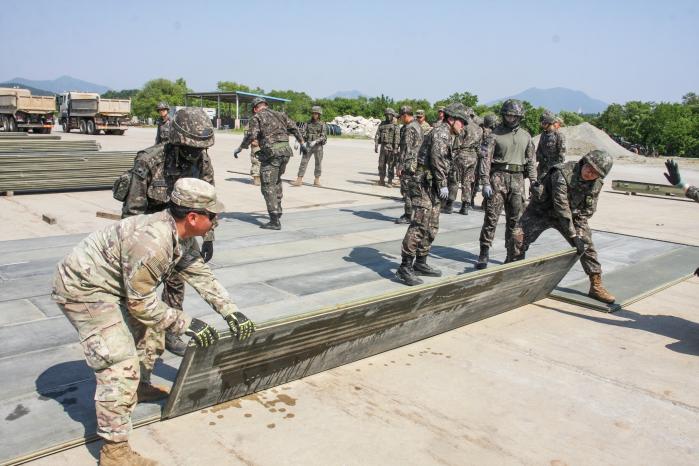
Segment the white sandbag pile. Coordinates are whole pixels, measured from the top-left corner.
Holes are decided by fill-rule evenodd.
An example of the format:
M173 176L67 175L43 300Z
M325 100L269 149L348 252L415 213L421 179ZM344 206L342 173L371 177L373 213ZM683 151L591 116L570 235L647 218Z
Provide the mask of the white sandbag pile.
M337 125L342 129L342 135L346 135L364 137L373 138L381 121L380 119L372 118L366 118L359 116L344 115L336 117L329 123Z
M617 143L603 131L586 122L579 124L580 125L561 127L560 131L566 136L567 154L572 157L580 157L592 150L598 149L607 151L614 159L624 159L636 162L645 163L647 158L633 153L629 151ZM535 147L540 139L538 134L534 139Z

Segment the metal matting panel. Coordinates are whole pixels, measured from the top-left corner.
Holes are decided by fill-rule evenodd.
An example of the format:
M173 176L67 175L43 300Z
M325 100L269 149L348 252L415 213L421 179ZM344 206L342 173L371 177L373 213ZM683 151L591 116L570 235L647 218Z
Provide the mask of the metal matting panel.
M663 196L667 196L684 198L685 194L683 188L678 188L672 185L667 185L633 181L621 180L612 180L612 190L622 191L633 194L645 194Z
M572 249L543 257L530 259L475 273L462 275L357 302L345 304L269 324L259 329L249 341L238 343L227 333L215 344L207 348L189 346L162 417L170 418L243 396L421 340L544 298L550 293L578 259Z

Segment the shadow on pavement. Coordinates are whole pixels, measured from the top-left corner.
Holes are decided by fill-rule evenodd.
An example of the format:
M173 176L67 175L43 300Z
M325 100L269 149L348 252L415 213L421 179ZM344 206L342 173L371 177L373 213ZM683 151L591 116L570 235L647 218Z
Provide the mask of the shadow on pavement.
M358 217L370 220L374 220L387 221L393 223L395 222L395 217L389 216L379 212L371 210L361 210L343 209L339 209L340 212L349 212Z
M394 261L395 257L370 247L354 247L348 256L343 257L344 261L355 263L371 270L381 277L399 282L395 277L394 270L398 268L399 263Z

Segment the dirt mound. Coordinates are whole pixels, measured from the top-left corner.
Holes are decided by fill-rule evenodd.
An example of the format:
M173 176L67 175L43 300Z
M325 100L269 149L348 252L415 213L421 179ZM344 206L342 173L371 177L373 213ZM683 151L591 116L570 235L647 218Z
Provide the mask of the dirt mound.
M603 131L586 122L573 126L563 127L559 130L566 136L567 150L568 156L577 157L582 156L592 150L598 149L607 151L615 159L627 160L639 163L646 163L646 158L633 153L618 144ZM538 144L539 136L534 137L534 145Z

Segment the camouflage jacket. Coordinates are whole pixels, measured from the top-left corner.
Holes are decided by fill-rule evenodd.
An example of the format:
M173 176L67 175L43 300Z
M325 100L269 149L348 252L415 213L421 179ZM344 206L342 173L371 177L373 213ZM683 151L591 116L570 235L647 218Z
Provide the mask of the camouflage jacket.
M466 158L475 160L478 156L478 155L483 137L483 130L477 125L473 121L469 121L464 127L462 132L458 135L454 137L454 141L452 147L453 159Z
M186 177L198 178L214 185L214 172L207 150L202 150L200 157L193 163L180 154L178 146L167 144L159 144L138 152L135 160L128 194L123 204L122 211L122 217L158 212L166 209L175 183L178 179ZM213 229L205 237L206 242L214 239Z
M419 123L422 129L423 133L423 135L427 135L433 128L426 120L421 123Z
M425 137L418 153L416 174L424 171L429 173L433 186L438 189L448 186L448 178L451 167L451 146L452 142L451 138L450 127L448 124L442 124L432 129L429 134Z
M396 161L397 165L411 173L415 172L417 168L417 163L418 153L423 140L422 128L416 120L413 120L409 123L401 127L400 134L400 150L399 159Z
M584 181L580 175L580 162L571 161L559 165L555 165L541 181L543 194L533 196L532 201L536 208L559 220L564 231L567 231L570 237L574 236L576 232L573 220L588 219L595 213L599 196L603 186L603 181L599 178L592 181Z
M399 150L400 144L400 127L391 120L384 120L378 127L374 138L375 146L382 145L385 150L395 151Z
M124 303L132 316L144 324L160 330L169 328L180 335L189 325L190 319L180 310L169 307L159 300L156 290L166 276L176 272L199 293L202 298L224 317L238 310L225 289L217 280L208 265L203 262L196 238L178 239L175 221L167 210L155 214L134 216L120 221L83 239L58 265L54 276L52 298L58 302L95 302Z
M686 197L687 197L697 202L699 202L699 189L693 186L689 186L686 192Z
M249 123L247 135L245 136L241 145L242 149L247 149L253 140L258 140L261 150L268 150L275 144L289 142L289 135L293 135L299 143L304 143L303 138L295 122L284 113L267 108L254 114Z
M169 142L171 127L171 122L169 118L166 122L160 118L156 121L157 127L155 144L163 144Z
M542 177L547 173L549 169L555 165L565 162L566 148L565 136L560 131L543 131L536 149L537 171L538 178Z
M311 143L314 141L317 141L316 146L321 146L326 144L327 140L327 132L325 123L321 121L314 122L313 120L309 120L306 124L303 136L306 142Z
M525 129L518 127L513 130L503 125L498 125L484 141L486 145L482 150L482 157L480 167L480 185L490 185L490 178L491 170L498 169L506 165L515 166L516 170L508 169L508 171L521 171L531 181L536 181L536 166L534 158L534 146L530 135Z

